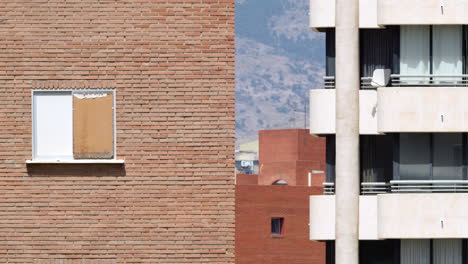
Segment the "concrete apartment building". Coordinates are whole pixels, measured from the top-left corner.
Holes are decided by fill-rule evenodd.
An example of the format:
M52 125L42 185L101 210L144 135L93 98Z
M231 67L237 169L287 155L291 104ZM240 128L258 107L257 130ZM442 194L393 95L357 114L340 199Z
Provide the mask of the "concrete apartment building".
M468 262L468 103L468 60L466 55L468 50L468 1L452 0L409 1L405 0L373 0L347 1L311 0L310 26L326 35L326 72L324 89L310 91L310 133L326 138L327 165L324 195L310 196L310 239L327 242L327 263L344 263L459 264ZM349 126L343 127L345 120ZM359 252L359 261L355 258Z
M147 0L71 0L5 0L0 7L0 263L70 264L149 263L234 263L234 0L163 1Z
M236 239L235 246L236 264L325 264L325 243L321 242L310 241L306 230L308 230L309 208L308 196L313 195L318 195L322 193L322 185L325 179L323 171L325 167L325 139L311 136L307 129L280 129L276 130L259 130L259 174L238 174L236 184Z

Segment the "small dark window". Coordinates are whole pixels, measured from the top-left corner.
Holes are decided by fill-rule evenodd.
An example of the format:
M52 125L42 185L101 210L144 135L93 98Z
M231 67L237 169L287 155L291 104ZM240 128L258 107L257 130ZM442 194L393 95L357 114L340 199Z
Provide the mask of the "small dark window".
M275 218L271 218L271 234L274 235L283 235L283 231L284 218L276 217Z

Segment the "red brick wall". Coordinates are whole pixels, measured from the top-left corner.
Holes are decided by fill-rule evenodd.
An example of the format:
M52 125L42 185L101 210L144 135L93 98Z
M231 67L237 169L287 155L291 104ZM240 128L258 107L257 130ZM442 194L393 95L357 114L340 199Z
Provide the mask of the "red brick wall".
M281 129L279 130L265 130L259 131L259 174L258 179L259 185L270 185L278 180L284 180L291 186L308 186L308 173L314 170L325 171L325 142L324 138L314 137L305 129ZM314 186L320 186L325 179L324 175L318 175L314 174L313 177Z
M237 174L236 177L236 185L258 185L258 175L256 174Z
M236 185L236 264L325 264L325 243L309 241L309 234L308 218L309 211L309 196L313 194L321 194L323 189L319 188L284 186L268 186ZM284 217L284 235L280 237L271 237L271 217Z
M234 0L175 0L4 0L0 7L0 263L233 263L234 251ZM25 161L31 158L31 90L37 88L103 88L116 88L117 159L125 159L125 165L26 165Z

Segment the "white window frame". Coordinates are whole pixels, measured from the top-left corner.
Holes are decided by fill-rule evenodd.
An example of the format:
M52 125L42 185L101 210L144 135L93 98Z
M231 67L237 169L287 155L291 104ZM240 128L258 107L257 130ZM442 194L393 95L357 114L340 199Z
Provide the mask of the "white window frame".
M31 91L31 95L32 131L32 159L25 162L31 164L38 163L124 163L124 160L117 160L116 153L117 153L116 148L116 102L115 89L35 89ZM35 111L35 97L36 93L69 93L71 97L75 93L112 93L113 97L113 104L112 108L113 112L113 159L88 159L84 160L82 159L78 160L73 158L65 160L60 160L60 158L55 159L49 159L45 160L41 159L36 156L37 144L36 125L37 119ZM73 100L72 102L72 110L73 108Z

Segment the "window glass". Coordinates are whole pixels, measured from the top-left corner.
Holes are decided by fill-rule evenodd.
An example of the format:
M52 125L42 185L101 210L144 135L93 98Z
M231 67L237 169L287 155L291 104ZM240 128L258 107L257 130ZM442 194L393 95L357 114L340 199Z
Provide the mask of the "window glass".
M33 110L34 122L33 126L34 132L34 159L73 159L73 142L72 133L73 129L72 118L72 99L71 92L35 92L33 99Z
M363 182L387 182L391 180L393 176L393 141L392 139L393 135L364 135L360 137L361 151L361 173Z
M284 218L272 218L271 221L271 234L274 235L282 235L283 233L283 226Z
M433 134L433 180L463 180L463 170L462 137L462 133L440 133L436 134Z
M401 245L400 256L401 264L430 264L430 239L421 239L419 240L401 240L400 247Z
M433 264L462 264L462 239L433 239Z
M431 166L430 143L430 134L414 133L416 134L402 133L400 136L400 180L431 180Z
M433 42L433 75L458 75L463 74L462 57L463 59L462 48L463 41L462 38L462 26L457 25L449 26L443 25L445 26L433 26L433 32L432 36ZM454 82L453 77L451 80L444 78L443 81L438 82L449 81Z
M400 73L403 75L426 75L430 74L430 37L430 26L401 26L400 31Z

